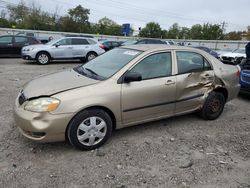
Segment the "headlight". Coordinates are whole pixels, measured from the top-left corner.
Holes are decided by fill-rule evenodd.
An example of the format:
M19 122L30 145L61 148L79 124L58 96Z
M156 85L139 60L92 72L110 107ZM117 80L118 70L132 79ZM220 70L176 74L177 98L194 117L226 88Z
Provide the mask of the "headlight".
M59 106L60 102L58 99L47 97L42 97L44 98L40 98L29 101L28 102L24 107L24 109L28 111L39 112L47 112L55 110L58 106Z
M29 48L27 49L25 50L27 51L31 51L35 48Z

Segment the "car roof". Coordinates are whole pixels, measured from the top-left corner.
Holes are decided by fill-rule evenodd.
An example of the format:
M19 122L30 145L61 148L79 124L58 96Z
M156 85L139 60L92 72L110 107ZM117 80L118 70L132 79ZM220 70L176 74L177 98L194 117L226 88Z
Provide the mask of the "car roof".
M143 44L139 45L133 45L123 46L119 48L124 48L137 50L144 51L152 51L169 50L193 50L193 48L189 47L180 46L174 45L156 44Z
M0 35L0 37L22 37L31 38L35 38L36 40L36 37L23 35Z

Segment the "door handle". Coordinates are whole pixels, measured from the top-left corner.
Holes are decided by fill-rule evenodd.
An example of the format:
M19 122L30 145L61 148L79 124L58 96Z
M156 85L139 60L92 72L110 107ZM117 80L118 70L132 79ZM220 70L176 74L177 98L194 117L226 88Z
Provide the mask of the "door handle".
M74 47L71 46L67 48L71 49Z
M167 80L165 84L166 85L172 85L176 83L172 80Z
M13 46L13 44L9 43L11 44L7 44L7 46Z

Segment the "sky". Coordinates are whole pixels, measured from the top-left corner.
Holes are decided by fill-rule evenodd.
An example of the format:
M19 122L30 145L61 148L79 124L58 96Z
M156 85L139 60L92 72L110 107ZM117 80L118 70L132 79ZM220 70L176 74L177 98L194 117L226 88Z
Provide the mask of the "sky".
M168 29L173 23L177 23L181 26L190 27L195 24L202 24L208 22L212 24L221 24L225 22L225 26L226 32L235 31L242 31L247 29L247 26L250 26L250 0L133 0L60 0L23 0L27 5L31 5L33 1L40 5L43 10L53 13L57 8L59 16L67 14L67 10L80 4L85 8L90 9L89 21L95 23L105 16L113 20L119 24L130 23L136 31L139 27L143 28L147 23L153 21L159 23L163 29ZM21 0L4 0L7 2L17 4Z

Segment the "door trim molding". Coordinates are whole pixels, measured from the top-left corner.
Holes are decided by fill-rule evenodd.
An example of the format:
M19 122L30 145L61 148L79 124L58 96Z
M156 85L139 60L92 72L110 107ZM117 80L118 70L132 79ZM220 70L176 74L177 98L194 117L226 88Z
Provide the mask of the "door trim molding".
M123 112L128 112L142 109L146 108L150 108L159 106L171 104L185 101L190 100L204 96L204 94L199 94L197 95L193 95L195 96L188 97L178 100L172 101L161 103L160 103L149 105L138 107L127 109L123 110Z

